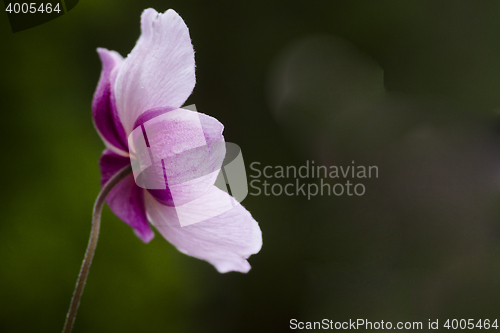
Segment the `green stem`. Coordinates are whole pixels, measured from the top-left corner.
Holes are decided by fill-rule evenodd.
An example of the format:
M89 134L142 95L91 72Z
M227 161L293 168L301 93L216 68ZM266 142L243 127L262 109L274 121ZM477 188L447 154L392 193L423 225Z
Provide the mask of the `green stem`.
M101 214L105 201L106 197L113 188L118 183L131 173L132 169L130 164L129 164L114 175L102 188L95 202L93 211L92 222L92 227L89 242L78 278L77 282L64 327L63 333L67 333L71 332L78 308L93 257L95 252L96 247L99 234Z

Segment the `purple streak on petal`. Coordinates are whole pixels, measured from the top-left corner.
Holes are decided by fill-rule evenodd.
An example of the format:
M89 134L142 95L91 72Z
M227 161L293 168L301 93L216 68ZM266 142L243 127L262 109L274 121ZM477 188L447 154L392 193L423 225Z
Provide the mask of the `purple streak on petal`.
M126 157L121 156L113 152L108 149L106 149L103 153L100 158L99 164L101 172L101 186L103 186L113 175L126 166L130 163L130 159Z
M106 198L106 202L115 215L132 227L137 236L144 242L147 243L155 236L147 219L146 215L144 199L144 190L136 185L134 180L133 175L129 175L113 188ZM130 159L118 155L109 150L105 150L100 159L100 165L102 177L101 184L105 183L118 171L130 163Z
M151 196L146 193L146 207L152 223L163 236L180 251L191 256L208 261L221 273L232 271L247 272L251 269L246 258L260 251L262 244L262 235L258 224L247 210L240 204L235 201L235 207L217 216L201 222L183 227L180 226L175 207L171 207L160 204ZM203 197L203 202L195 209L203 212L210 211L223 204L229 195L214 186Z
M136 185L132 174L130 175L116 185L108 195L106 202L115 215L132 227L137 236L144 242L147 243L154 237L154 234L147 219L144 203L144 190Z
M188 28L180 16L174 10L169 10L162 14L158 14L154 9L146 9L141 16L141 28L142 32L137 44L125 60L117 76L114 88L116 94L117 110L127 135L132 131L134 123L142 113L153 108L170 106L174 108L180 107L190 95L195 85L195 68L194 53Z
M177 108L169 107L162 107L160 108L156 108L148 110L140 115L136 120L133 126L133 130L139 126L143 126L144 123L156 117L173 110Z
M163 176L164 181L166 185L166 189L162 190L156 189L148 189L149 193L157 200L162 204L165 205L173 206L174 205L172 195L169 188L165 169L164 161L162 160L161 159L161 164Z
M95 125L99 133L107 144L128 153L127 143L124 129L119 119L115 104L114 95L111 87L114 81L112 73L117 70L121 66L123 59L118 53L100 48L97 50L102 62L102 71L94 96L92 106L92 114Z
M166 186L166 189L162 190L148 189L149 193L157 200L162 204L165 205L173 206L174 205L172 195L169 188L165 168L164 162L165 161L161 160L161 164L162 168L163 176Z
M144 125L141 125L142 132L145 140L146 147L150 147L149 141L147 137L146 130L145 131Z

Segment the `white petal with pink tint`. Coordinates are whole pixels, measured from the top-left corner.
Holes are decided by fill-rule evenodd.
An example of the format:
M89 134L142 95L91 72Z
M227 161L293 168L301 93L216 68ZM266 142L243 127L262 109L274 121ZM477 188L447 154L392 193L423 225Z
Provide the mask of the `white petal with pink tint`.
M190 207L190 212L186 211L183 218L189 218L189 213L194 220L201 215L217 211L227 205L228 199L234 204L233 208L207 220L197 223L181 227L175 207L162 205L147 192L145 196L146 208L150 221L163 236L180 251L191 256L208 261L221 273L232 271L248 272L251 268L246 259L259 251L262 245L262 235L258 224L244 207L233 199L226 193L213 186L202 197L197 200L197 204Z
M115 91L118 113L125 129L127 135L132 131L134 123L141 113L153 108L162 107L171 107L176 108L180 107L191 93L195 84L195 68L194 53L188 29L181 17L174 10L169 10L162 14L157 13L154 9L146 9L141 16L141 35L135 47L122 64L115 83Z

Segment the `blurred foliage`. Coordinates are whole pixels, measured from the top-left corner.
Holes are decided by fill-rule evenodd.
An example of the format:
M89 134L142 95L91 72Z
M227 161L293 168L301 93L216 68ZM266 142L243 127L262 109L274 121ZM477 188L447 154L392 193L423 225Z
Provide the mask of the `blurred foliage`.
M0 332L55 332L61 330L88 239L92 204L99 190L98 158L104 147L93 126L90 115L91 100L101 70L96 47L106 47L128 55L140 34L139 18L143 8L175 9L188 24L196 53L197 85L187 103L219 119L225 126L225 138L240 145L247 166L254 160L266 165L303 165L308 158L324 164L349 164L352 159L364 165L379 165L381 178L367 182L367 194L362 197L319 197L309 201L303 197L247 197L244 204L263 228L264 245L260 253L250 258L250 274L219 274L209 264L181 254L158 235L146 246L106 208L98 247L73 332L289 332L289 320L343 320L365 318L375 321L424 321L437 318L495 318L500 302L500 225L497 121L500 97L500 1L413 0L409 1L208 2L198 1L83 1L64 16L32 29L12 34L6 14L0 19L2 75L1 86L2 116L1 126L3 182L0 233ZM329 36L360 56L325 51L327 65L344 56L352 65L326 66L334 79L310 77L312 88L349 82L337 101L357 102L366 87L376 87L373 99L358 108L332 107L328 91L300 90L315 109L303 103L289 105L287 122L276 115L269 87L276 69L296 43L312 36ZM366 57L375 68L367 77L355 62ZM312 141L310 134L316 131L311 119L323 126ZM321 66L312 55L303 61Z

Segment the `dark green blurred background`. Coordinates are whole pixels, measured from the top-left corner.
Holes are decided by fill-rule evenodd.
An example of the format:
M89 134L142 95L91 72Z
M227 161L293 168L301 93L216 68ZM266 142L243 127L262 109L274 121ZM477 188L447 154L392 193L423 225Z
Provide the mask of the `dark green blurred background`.
M181 254L158 235L146 246L105 207L100 239L73 332L289 332L289 319L312 321L327 318L340 321L361 318L377 321L423 321L451 318L496 319L500 317L500 148L497 135L500 106L500 1L417 0L401 1L216 2L212 1L83 1L62 17L32 29L12 34L6 14L1 15L1 100L2 184L0 238L0 332L57 332L61 330L88 239L92 204L99 190L98 158L104 147L91 122L91 100L102 68L95 48L104 47L128 55L140 34L139 17L144 8L175 9L188 25L196 53L197 86L187 102L224 123L226 140L240 145L247 166L256 160L264 165L302 165L308 160L327 165L379 165L379 177L365 182L367 193L362 197L325 197L249 196L243 203L261 225L264 242L261 252L249 259L253 269L247 274L219 274L209 264Z

